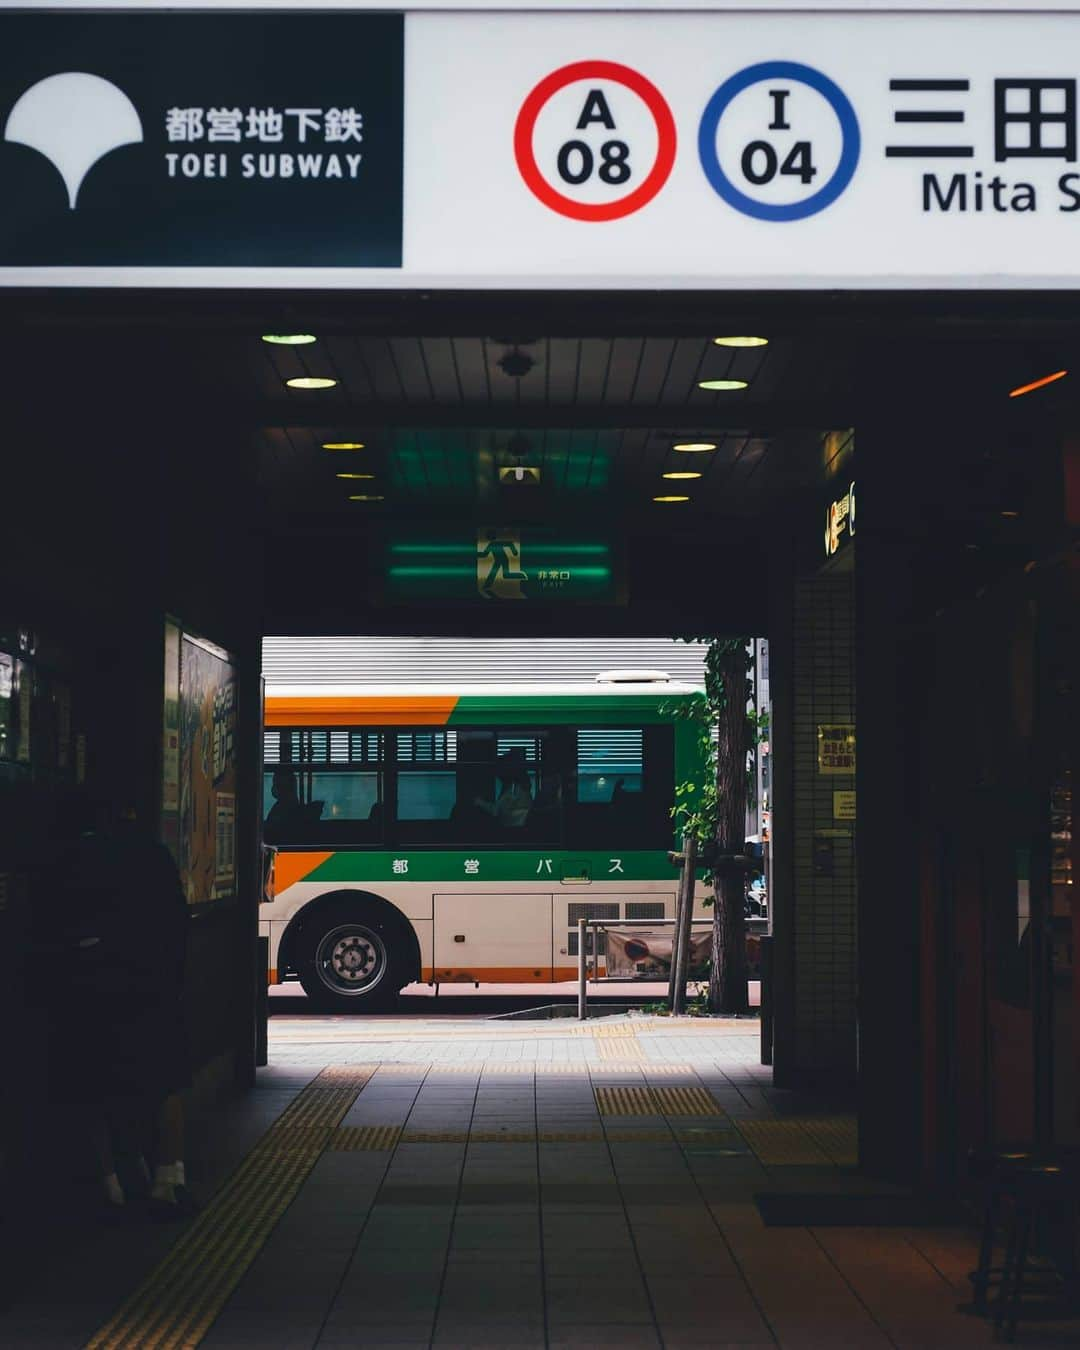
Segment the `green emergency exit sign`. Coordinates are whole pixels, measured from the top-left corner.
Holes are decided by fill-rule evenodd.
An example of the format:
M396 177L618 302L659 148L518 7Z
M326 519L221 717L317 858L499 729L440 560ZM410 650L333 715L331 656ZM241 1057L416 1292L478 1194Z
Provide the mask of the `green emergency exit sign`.
M388 602L403 603L443 600L454 603L487 605L538 604L612 604L619 600L612 549L608 541L563 535L547 530L524 527L481 526L465 535L393 538L386 543L384 596Z

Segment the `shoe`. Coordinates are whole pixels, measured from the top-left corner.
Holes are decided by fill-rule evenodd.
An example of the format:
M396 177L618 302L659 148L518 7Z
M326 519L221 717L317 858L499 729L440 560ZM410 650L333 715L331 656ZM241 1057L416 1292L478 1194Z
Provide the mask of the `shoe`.
M199 1206L191 1190L185 1184L178 1184L173 1187L176 1204L185 1217L189 1217L198 1212Z
M198 1207L193 1195L185 1185L173 1185L173 1199L169 1200L151 1195L146 1201L147 1213L154 1219L165 1222L173 1222L186 1219L197 1213Z

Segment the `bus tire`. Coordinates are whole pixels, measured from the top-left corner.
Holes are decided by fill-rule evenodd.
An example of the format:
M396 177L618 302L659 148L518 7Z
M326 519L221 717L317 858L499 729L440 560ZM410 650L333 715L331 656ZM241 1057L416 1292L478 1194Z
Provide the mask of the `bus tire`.
M404 957L405 936L401 925L373 906L343 903L325 906L305 924L297 939L297 973L307 996L316 1007L337 1012L368 1012L392 1007L408 978Z

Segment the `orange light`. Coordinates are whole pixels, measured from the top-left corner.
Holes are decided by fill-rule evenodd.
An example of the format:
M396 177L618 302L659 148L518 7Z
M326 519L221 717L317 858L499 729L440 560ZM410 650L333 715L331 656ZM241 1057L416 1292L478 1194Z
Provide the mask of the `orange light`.
M1015 388L1010 391L1008 397L1013 398L1018 397L1043 387L1059 380L1068 374L1067 370L1063 369L1039 379Z

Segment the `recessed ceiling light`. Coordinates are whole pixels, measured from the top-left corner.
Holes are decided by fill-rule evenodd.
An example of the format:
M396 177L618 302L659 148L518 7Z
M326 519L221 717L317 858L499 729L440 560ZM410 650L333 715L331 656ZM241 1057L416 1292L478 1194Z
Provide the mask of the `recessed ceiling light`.
M314 390L331 388L337 385L337 380L325 377L314 377L307 376L290 378L286 381L287 387L304 390Z
M1010 390L1008 397L1013 398L1029 393L1059 380L1068 374L1067 370L1063 369L1038 379Z
M348 500L353 501L376 502L383 501L385 496L373 494L354 494L349 496Z
M1019 517L1020 513L1018 510L1002 510L999 514L1004 518L1011 519Z
M659 495L652 498L653 501L659 503L670 503L685 502L690 500L689 496L681 495Z
M373 480L376 475L369 473L340 472L335 475L338 479L359 480Z
M713 379L699 382L699 388L711 391L719 391L740 390L748 387L748 382L743 380L729 379Z
M702 442L685 442L673 444L673 450L686 453L692 453L712 451L717 448L716 443Z
M322 443L322 448L329 450L359 450L365 448L365 443L354 441L341 441L339 442L326 442Z
M733 348L750 348L768 345L769 339L764 337L756 336L725 336L712 339L715 345Z
M671 472L666 472L662 474L663 479L676 480L687 480L698 479L702 477L701 472L692 471L675 471Z
M263 334L261 340L270 344L292 346L309 345L316 342L316 335L301 333L293 334Z

